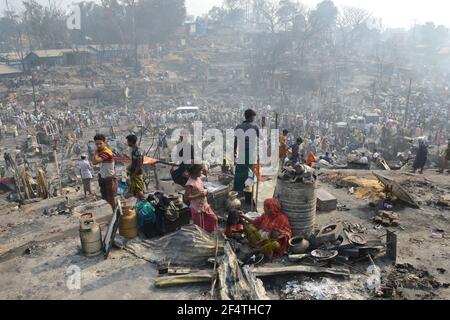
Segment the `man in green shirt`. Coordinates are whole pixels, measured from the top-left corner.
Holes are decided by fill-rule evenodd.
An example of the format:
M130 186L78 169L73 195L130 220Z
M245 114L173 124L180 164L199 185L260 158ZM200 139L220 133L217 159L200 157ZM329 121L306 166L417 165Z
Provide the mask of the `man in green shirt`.
M235 128L234 155L236 163L236 166L233 191L243 192L245 187L245 182L249 176L249 172L253 169L254 165L256 165L259 133L259 128L255 122L256 116L255 111L249 109L245 111L245 121ZM237 135L249 133L251 134L247 137L245 136L243 140L238 139Z
M131 165L127 169L129 177L129 193L136 197L137 199L141 200L145 199L144 193L144 189L143 162L143 155L140 150L137 144L138 139L136 135L130 135L126 137L127 143L130 149L131 155Z

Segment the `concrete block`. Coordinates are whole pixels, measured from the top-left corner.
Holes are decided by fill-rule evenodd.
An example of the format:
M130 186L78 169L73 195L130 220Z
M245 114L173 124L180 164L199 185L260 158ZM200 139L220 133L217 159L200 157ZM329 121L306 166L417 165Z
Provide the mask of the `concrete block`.
M335 197L325 189L319 188L317 191L317 206L318 210L322 212L326 212L333 211L337 209L337 198Z

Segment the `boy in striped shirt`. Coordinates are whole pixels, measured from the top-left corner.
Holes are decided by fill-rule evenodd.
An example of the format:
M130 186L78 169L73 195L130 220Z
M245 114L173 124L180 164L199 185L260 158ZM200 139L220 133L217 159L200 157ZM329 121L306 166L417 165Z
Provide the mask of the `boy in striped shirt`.
M95 165L100 165L99 183L101 194L103 199L109 203L114 211L116 207L116 201L115 197L117 192L117 180L115 174L114 162L113 155L112 151L106 145L106 140L105 136L101 134L97 134L94 138L95 144L97 149L94 156L93 163Z

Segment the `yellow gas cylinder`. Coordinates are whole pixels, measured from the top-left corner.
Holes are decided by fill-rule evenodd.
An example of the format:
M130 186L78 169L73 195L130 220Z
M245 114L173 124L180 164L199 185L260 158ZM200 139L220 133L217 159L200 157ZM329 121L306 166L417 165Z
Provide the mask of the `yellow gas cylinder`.
M135 238L138 234L138 230L137 217L136 211L134 207L130 207L126 206L127 205L123 203L122 210L123 215L122 215L119 226L119 234L125 238L127 239L131 239Z
M82 250L86 256L90 257L92 256L96 256L102 253L102 241L101 230L99 226L95 221L92 213L85 213L80 215L80 231L79 229Z

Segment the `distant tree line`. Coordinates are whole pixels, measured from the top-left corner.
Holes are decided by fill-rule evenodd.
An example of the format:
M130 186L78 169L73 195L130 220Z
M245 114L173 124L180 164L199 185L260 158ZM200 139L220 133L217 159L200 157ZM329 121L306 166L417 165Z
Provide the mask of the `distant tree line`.
M21 12L16 12L8 8L0 18L0 43L2 48L19 49L42 49L66 47L75 44L130 44L137 43L154 44L169 40L177 29L183 24L186 15L185 0L101 0L100 4L90 1L83 1L79 2L81 10L81 30L67 30L66 21L68 14L63 8L57 6L55 1L49 1L49 5L41 5L35 0L23 0Z
M313 65L319 65L321 71L336 70L348 64L350 59L363 61L365 57L378 62L381 74L384 63L390 61L405 65L409 63L417 63L408 59L418 46L424 46L425 55L431 61L440 48L449 44L449 29L444 26L436 26L431 22L415 26L408 30L394 30L385 28L369 11L355 7L345 7L339 8L330 0L324 0L314 8L310 9L299 1L289 0L224 0L223 6L212 8L205 18L211 24L235 29L237 33L248 30L252 35L248 48L250 59L248 72L254 86L258 87L273 79L274 73L281 69L307 69ZM400 33L405 40L400 44L395 37ZM339 78L338 71L333 72L335 78Z

